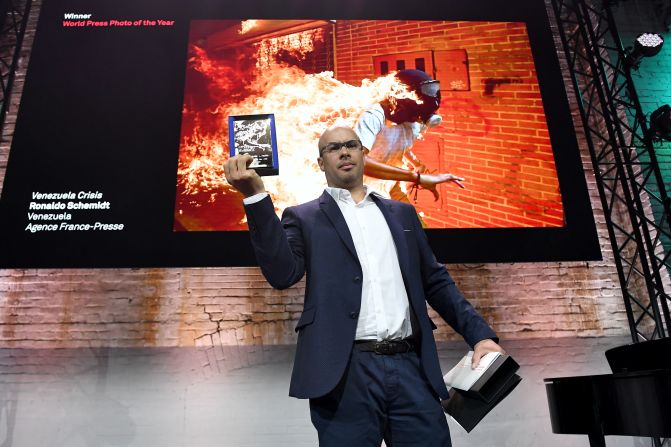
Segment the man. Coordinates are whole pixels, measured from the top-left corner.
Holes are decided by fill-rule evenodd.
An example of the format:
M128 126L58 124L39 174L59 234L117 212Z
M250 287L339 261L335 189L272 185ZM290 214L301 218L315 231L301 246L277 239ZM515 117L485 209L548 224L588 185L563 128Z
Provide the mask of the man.
M413 206L378 197L363 185L364 154L356 134L349 128L337 127L325 131L319 141L319 166L325 174L328 186L320 198L285 210L280 222L258 174L247 168L252 158L246 155L231 158L225 165L226 179L243 194L251 238L262 272L271 285L280 289L290 287L307 274L304 309L296 328L298 339L289 395L299 398L309 398L312 421L318 432L320 446L339 447L380 446L382 439L390 446L450 446L449 431L439 399L449 397L440 370L435 342L426 306L426 301L475 348L474 363L487 352L500 351L495 334L460 293L444 267L435 261Z
M417 96L418 101L407 98L400 99L391 97L373 105L360 116L355 125L354 129L367 154L365 159L364 174L374 178L397 181L388 191L393 199L410 202L400 187L398 181L409 182L432 192L436 201L440 197L436 186L441 183L453 182L463 189L463 178L445 173L432 174L426 173L426 167L417 157L411 149L416 140L427 130L440 124L442 118L436 114L441 102L440 83L421 70L406 69L396 72L395 77ZM410 164L415 169L406 169L406 163Z

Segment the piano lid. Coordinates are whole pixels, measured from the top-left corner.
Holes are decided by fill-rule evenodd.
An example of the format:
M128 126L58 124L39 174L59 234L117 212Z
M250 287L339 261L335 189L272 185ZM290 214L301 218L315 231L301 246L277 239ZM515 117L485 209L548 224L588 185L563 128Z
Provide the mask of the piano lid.
M639 371L661 369L671 369L671 338L662 338L664 339L651 340L618 347L607 350L605 354L612 371L615 373L631 371Z

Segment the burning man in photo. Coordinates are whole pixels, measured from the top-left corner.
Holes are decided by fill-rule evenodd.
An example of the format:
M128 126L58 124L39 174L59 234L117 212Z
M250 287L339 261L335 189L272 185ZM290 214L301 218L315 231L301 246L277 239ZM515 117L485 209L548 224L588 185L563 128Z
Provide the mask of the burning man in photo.
M440 124L443 119L436 112L440 106L440 81L434 80L423 71L412 69L398 71L395 77L417 96L417 100L409 98L398 99L392 96L372 106L361 115L355 126L355 131L367 152L364 174L370 177L386 180L398 181L388 192L394 200L409 201L406 193L399 182L412 182L414 186L430 190L437 201L439 196L436 186L441 183L452 182L463 188L463 178L446 173L431 174L427 172L427 168L415 155L411 150L412 146L427 130Z
M365 177L368 184L383 195L414 204L428 229L545 226L563 226L563 206L534 70L520 81L485 95L486 80L498 79L494 68L510 71L520 60L533 66L528 42L514 43L515 51L502 60L457 37L435 39L436 49L429 49L422 37L404 37L404 44L414 52L402 54L396 43L364 51L357 46L367 39L365 30L371 25L382 30L411 25L428 32L437 26L452 30L453 22L356 20L301 22L270 20L245 21L233 20L209 21L195 20L191 25L185 83L174 221L174 231L245 231L247 221L236 191L223 181L222 168L229 155L228 117L272 113L276 119L277 158L282 174L265 178L278 215L287 207L310 200L323 189L324 177L310 154L312 143L323 128L339 124L354 128L366 149ZM352 33L359 36L353 40L344 38ZM472 24L473 32L482 25Z

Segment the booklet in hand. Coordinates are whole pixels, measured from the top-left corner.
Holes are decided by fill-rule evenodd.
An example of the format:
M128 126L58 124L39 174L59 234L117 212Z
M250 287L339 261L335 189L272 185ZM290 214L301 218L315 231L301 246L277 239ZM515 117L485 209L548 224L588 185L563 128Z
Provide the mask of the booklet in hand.
M520 367L510 355L498 353L489 353L484 356L476 369L471 369L471 361L473 352L469 352L458 364L444 376L445 383L450 388L450 399L442 402L443 408L460 425L469 432L501 401L517 386L522 379L516 373Z
M279 166L278 149L274 113L264 114L229 116L229 142L230 156L247 154L253 158L249 168L254 170L261 176L279 175Z

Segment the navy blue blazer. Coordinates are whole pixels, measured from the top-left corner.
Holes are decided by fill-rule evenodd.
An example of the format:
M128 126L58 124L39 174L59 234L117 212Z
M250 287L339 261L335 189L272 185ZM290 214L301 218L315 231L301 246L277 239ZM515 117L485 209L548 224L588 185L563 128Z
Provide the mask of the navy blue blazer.
M306 275L304 309L296 327L298 334L297 346L289 394L298 398L315 398L325 395L336 386L344 374L352 350L361 302L362 288L362 271L347 224L336 201L325 191L320 198L285 210L281 220L277 218L271 199L267 197L257 203L245 206L252 244L263 274L271 285L278 289L288 288ZM480 340L497 337L494 332L462 295L444 266L436 261L414 208L410 205L373 196L389 226L397 251L400 266L415 323L413 327L418 343L422 367L432 387L442 399L449 397L443 380L432 330L435 326L428 316L426 302L473 347Z

